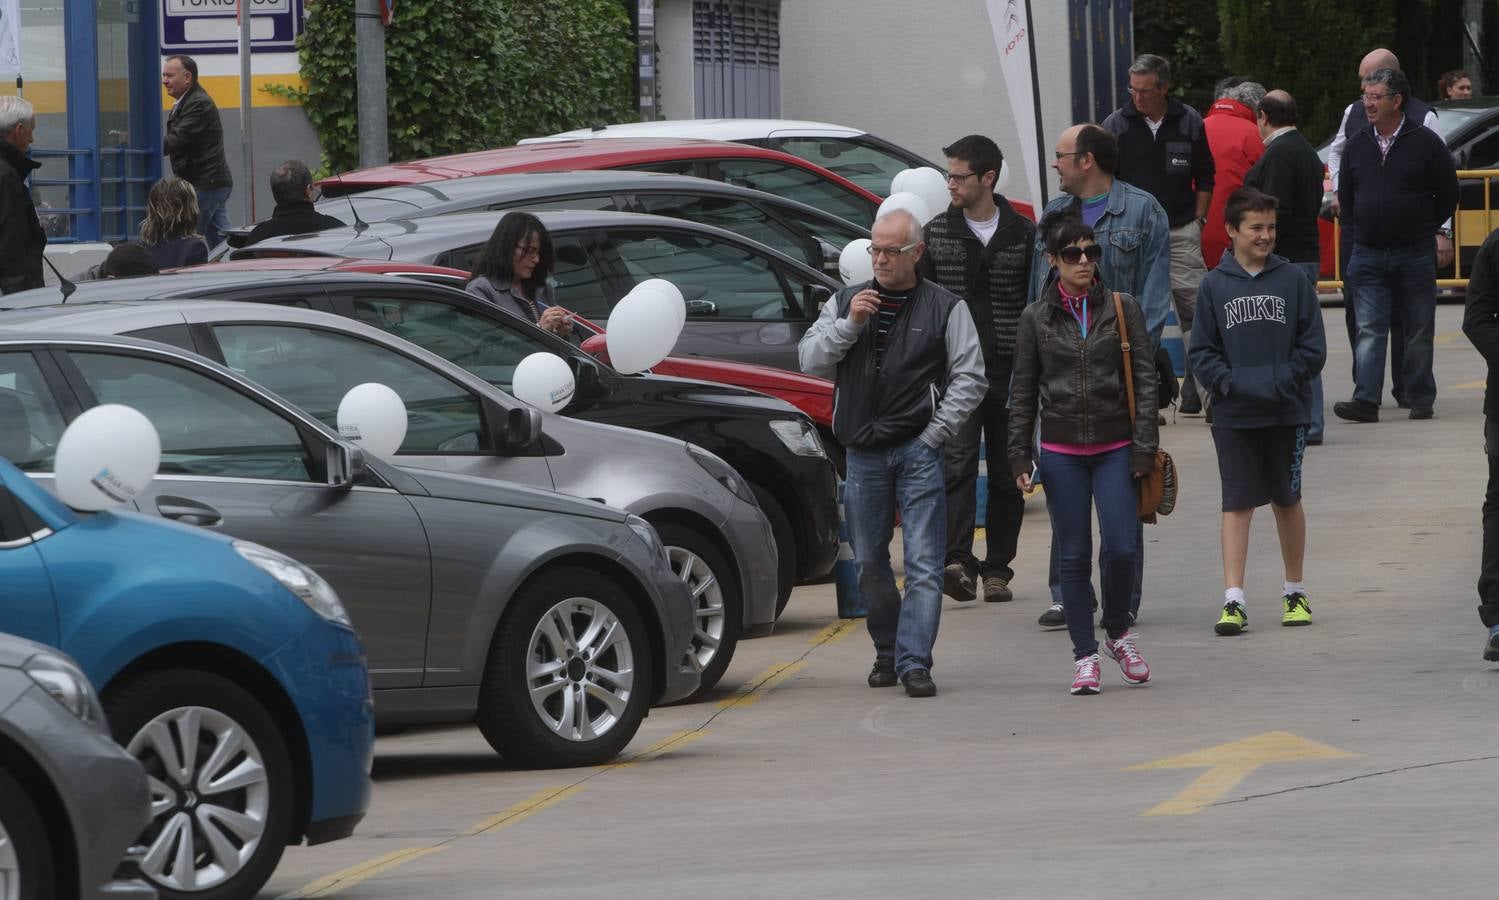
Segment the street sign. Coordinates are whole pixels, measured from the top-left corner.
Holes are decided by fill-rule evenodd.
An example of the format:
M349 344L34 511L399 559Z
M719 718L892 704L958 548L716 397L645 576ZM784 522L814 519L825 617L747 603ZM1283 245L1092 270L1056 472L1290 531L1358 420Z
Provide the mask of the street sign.
M237 0L160 0L162 12L162 32L161 49L167 53L209 54L214 53L235 53L238 49ZM252 47L254 51L293 51L295 38L302 31L304 0L247 0L251 15Z

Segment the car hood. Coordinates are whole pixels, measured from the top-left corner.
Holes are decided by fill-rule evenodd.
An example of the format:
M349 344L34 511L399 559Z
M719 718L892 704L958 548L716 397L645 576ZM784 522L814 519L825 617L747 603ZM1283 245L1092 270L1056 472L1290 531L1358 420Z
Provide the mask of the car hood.
M717 383L698 379L653 373L649 380L657 390L690 401L727 404L745 410L762 410L769 414L800 414L795 407L782 399L764 394L758 391L730 384Z
M668 369L679 377L710 380L724 379L737 385L757 391L793 391L831 396L833 391L832 382L822 378L761 365L716 360L708 357L670 357L652 371L660 372Z
M624 511L596 501L581 499L553 491L529 487L506 481L412 467L402 465L400 470L418 482L423 490L432 496L445 499L537 510L563 515L573 515L622 523L628 514Z

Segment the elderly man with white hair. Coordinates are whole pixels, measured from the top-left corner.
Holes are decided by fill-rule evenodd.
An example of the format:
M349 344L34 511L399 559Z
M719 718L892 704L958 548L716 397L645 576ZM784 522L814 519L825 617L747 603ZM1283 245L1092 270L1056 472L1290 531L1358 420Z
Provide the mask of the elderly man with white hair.
M939 625L946 541L945 488L941 450L975 410L987 390L983 356L971 313L961 298L918 274L917 265L925 250L922 223L906 210L892 210L875 220L869 248L875 278L846 288L829 299L799 345L801 369L836 381L833 432L846 449L845 515L877 658L867 680L871 688L903 684L909 697L934 696L932 651ZM888 551L897 507L902 517L905 583L904 597L897 589Z
M35 120L33 107L21 97L0 95L0 293L11 293L43 286L43 255L46 244L46 234L40 223L26 180L40 165L25 156L34 138Z

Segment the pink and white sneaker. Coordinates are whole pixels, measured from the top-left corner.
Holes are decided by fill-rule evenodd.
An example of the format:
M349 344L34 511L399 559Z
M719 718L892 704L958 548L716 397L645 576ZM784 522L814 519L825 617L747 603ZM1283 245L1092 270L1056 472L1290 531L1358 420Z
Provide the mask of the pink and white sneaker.
M1071 694L1076 695L1088 695L1097 694L1101 691L1100 676L1100 658L1096 653L1075 661L1075 676L1071 686Z
M1119 664L1123 680L1127 684L1136 685L1148 682L1150 677L1150 670L1135 646L1135 633L1127 632L1116 639L1106 639L1103 645L1104 651Z

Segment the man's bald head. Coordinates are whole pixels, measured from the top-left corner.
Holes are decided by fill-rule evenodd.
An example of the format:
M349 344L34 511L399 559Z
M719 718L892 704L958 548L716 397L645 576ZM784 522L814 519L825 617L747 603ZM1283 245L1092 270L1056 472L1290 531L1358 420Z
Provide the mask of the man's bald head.
M1257 111L1262 137L1279 128L1297 125L1297 108L1294 100L1288 92L1278 89L1267 92L1258 104Z
M1397 57L1393 52L1385 48L1378 48L1366 54L1361 61L1358 71L1360 80L1377 69L1387 69L1400 70L1400 65Z

